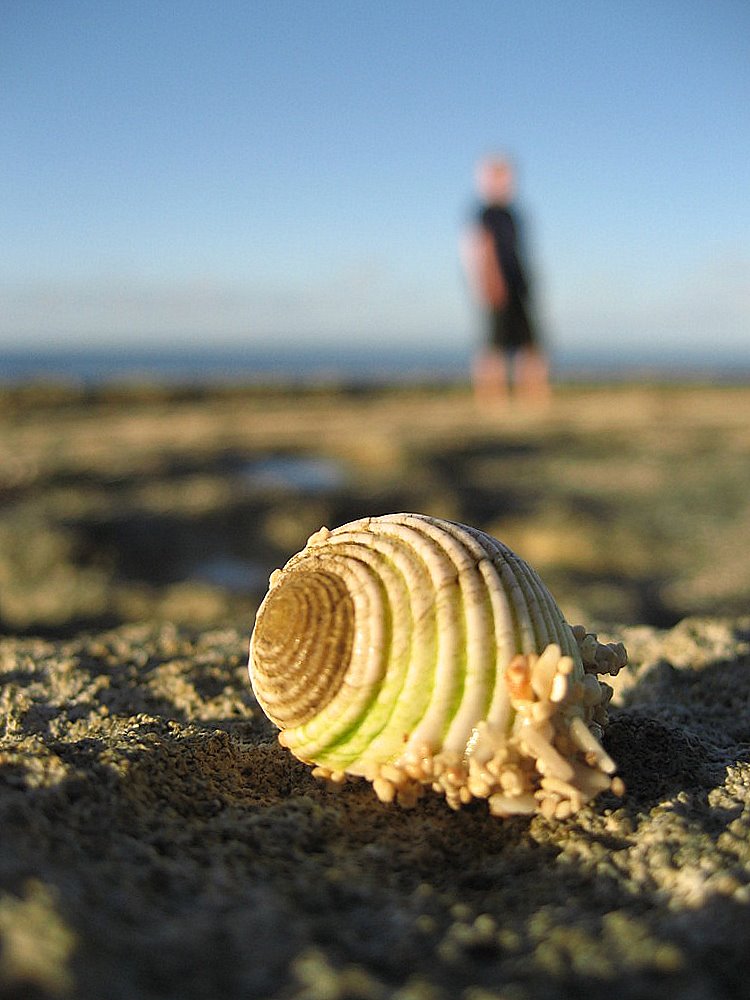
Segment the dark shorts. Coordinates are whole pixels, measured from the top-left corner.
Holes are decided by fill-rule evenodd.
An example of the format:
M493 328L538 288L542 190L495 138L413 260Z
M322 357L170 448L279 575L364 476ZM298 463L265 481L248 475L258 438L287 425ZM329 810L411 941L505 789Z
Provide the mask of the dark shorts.
M512 295L506 306L500 309L493 309L488 314L488 343L490 347L505 350L512 350L537 346L538 340L529 318L525 304L521 299Z

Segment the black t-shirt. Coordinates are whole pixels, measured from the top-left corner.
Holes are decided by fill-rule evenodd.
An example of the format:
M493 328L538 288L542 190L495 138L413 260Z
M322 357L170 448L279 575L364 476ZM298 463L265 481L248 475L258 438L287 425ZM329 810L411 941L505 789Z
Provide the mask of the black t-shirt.
M509 290L524 298L528 292L528 285L520 258L518 240L517 226L513 215L507 207L500 205L487 205L479 211L479 222L493 237L500 266Z

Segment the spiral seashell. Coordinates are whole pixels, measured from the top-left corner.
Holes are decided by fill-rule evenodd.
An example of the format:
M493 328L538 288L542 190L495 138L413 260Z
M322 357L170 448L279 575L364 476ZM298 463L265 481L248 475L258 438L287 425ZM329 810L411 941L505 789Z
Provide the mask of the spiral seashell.
M359 519L334 530L322 529L270 579L270 589L259 608L251 640L249 668L256 699L280 730L279 741L320 776L339 783L351 775L367 778L382 801L412 805L427 787L443 794L452 808L485 798L493 815L539 813L565 818L607 787L621 795L623 785L600 742L612 689L596 677L600 673L615 673L628 661L622 644L603 645L581 627L571 628L537 573L502 543L472 527L417 514L397 514Z

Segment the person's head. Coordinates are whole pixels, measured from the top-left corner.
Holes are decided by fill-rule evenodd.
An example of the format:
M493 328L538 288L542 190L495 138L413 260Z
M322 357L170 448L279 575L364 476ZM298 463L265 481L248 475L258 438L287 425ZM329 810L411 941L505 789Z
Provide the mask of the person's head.
M478 165L476 174L478 191L485 202L489 204L507 204L512 200L514 193L514 171L512 163L506 156L491 156L483 159Z

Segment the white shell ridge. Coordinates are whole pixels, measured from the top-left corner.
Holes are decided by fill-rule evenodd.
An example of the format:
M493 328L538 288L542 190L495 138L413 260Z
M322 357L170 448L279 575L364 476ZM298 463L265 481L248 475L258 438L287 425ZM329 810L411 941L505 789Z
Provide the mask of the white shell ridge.
M572 630L535 570L500 542L475 528L418 514L395 514L357 520L329 532L323 528L275 575L258 612L250 646L250 673L256 699L281 730L280 739L300 760L317 765L316 773L339 781L347 774L368 777L380 798L411 804L427 786L443 793L454 808L474 798L489 798L491 811L499 815L540 810L551 815L566 814L611 784L614 765L598 743L611 690L595 677L603 669L614 672L627 661L622 646L604 646L582 629Z

